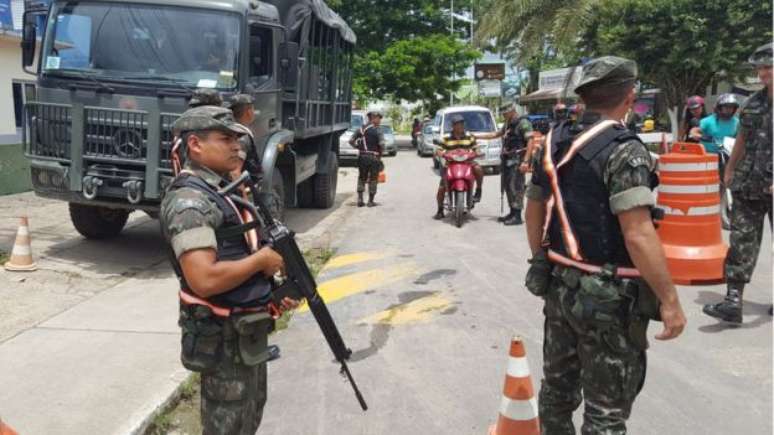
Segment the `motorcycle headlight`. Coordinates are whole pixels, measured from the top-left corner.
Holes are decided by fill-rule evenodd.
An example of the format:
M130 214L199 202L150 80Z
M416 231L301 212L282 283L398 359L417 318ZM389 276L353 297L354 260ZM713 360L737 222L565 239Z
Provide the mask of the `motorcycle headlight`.
M464 162L467 160L467 156L463 155L455 155L452 159L456 162Z

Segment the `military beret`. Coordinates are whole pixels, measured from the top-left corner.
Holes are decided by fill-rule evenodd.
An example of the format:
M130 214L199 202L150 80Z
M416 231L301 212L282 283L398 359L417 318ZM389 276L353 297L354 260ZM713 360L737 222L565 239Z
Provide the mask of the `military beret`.
M213 130L217 130L240 136L245 135L252 135L251 131L237 122L234 118L232 111L226 108L218 106L202 106L190 109L183 113L173 125L173 131L176 136L186 132Z
M757 48L747 61L754 66L772 66L772 43L768 43Z
M192 97L189 102L189 108L193 108L207 105L210 106L220 106L223 104L223 100L220 94L216 89L206 88L199 88L194 91Z
M631 60L614 56L605 56L591 60L583 66L580 80L574 89L575 93L581 93L585 89L601 86L625 84L626 83L634 83L637 79L637 66L635 62Z
M228 103L228 107L232 109L238 106L243 105L251 105L254 103L254 99L251 95L247 94L237 94L232 96Z

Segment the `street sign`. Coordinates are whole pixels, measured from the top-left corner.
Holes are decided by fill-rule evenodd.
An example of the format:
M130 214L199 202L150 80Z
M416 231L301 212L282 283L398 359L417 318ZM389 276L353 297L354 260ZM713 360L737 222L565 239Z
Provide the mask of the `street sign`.
M483 97L494 98L501 97L502 93L502 82L499 80L480 80L478 84L479 84L479 95Z
M504 61L499 63L476 63L474 67L474 77L476 81L487 80L495 80L500 81L505 78L505 65Z

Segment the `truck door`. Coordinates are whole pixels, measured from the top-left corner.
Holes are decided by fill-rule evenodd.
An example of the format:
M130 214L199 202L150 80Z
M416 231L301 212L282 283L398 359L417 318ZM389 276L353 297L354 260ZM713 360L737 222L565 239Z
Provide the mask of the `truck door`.
M258 24L251 24L249 30L249 47L247 89L255 97L255 107L257 114L253 129L256 138L264 138L270 133L280 128L279 109L279 89L277 84L276 63L276 48L275 33L273 28ZM258 139L257 143L263 142Z

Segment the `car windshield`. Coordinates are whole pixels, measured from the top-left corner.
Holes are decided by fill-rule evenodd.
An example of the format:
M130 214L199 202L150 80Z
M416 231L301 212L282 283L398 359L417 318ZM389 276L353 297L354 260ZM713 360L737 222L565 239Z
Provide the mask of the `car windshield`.
M351 123L350 130L356 130L363 126L364 122L363 121L363 115L359 114L352 114L351 117Z
M473 132L495 132L495 127L491 113L487 111L469 111L463 112L447 113L444 119L444 128L443 130L445 134L450 133L452 129L452 116L462 116L465 123L465 130Z
M236 87L241 22L238 15L209 10L123 3L67 2L55 2L50 16L44 44L42 70L44 74L72 77L148 83L176 83L183 86L228 89Z
M382 131L383 134L393 134L393 130L391 126L387 125L381 125L380 127Z

